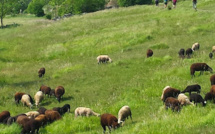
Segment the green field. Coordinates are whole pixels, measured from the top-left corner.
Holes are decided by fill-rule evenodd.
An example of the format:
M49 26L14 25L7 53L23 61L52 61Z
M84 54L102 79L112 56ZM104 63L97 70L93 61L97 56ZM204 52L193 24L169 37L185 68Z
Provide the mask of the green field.
M52 21L41 18L37 18L31 15L19 15L16 17L11 17L7 16L4 20L5 25L16 23L20 26L10 28L0 29L0 111L9 110L12 116L30 111L30 109L21 105L17 106L14 101L14 95L17 91L29 93L32 97L39 90L40 85L46 85L52 88L62 85L65 89L65 93L61 103L58 103L54 97L50 98L46 97L40 105L50 110L51 109L58 106L62 106L67 103L71 105L71 113L66 113L61 120L48 125L40 129L39 133L60 134L99 134L103 132L99 117L84 117L74 118L74 109L80 106L88 107L101 114L106 113L110 113L117 116L119 110L122 106L126 105L130 106L133 116L133 122L129 119L126 121L124 126L112 132L114 134L173 134L197 133L201 134L208 133L215 133L215 104L208 102L206 108L199 104L197 107L189 106L183 107L180 113L174 113L170 110L166 111L160 98L163 88L168 85L175 88L182 90L188 85L199 83L202 88L201 94L204 98L204 94L209 91L211 86L209 79L212 74L206 72L202 75L198 77L198 71L195 78L191 79L190 70L190 64L197 62L205 62L215 70L215 64L214 59L210 60L208 55L212 50L212 46L215 45L215 1L211 0L199 0L197 5L198 11L192 9L192 0L185 0L177 3L177 8L170 10L164 9L161 3L159 7L145 5L99 11L94 13L89 13L75 16L58 21ZM191 59L185 59L183 60L178 57L178 51L182 48L186 49L192 46L194 42L199 42L201 46L199 51L195 52ZM0 124L0 133L4 134L15 134L21 132L21 128L16 124L9 126ZM97 65L96 57L101 54L108 54L114 63ZM39 78L37 72L42 67L46 67L46 73L44 78ZM146 52L149 47L155 52L152 58L146 58ZM34 105L33 110L38 110Z

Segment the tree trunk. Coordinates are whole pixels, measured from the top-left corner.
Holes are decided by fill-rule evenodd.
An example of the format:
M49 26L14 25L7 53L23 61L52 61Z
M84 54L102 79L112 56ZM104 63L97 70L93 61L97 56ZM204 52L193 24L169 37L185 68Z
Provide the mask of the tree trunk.
M1 3L1 16L0 14L1 20L1 28L3 28L3 21L4 9L4 0L2 0Z
M3 16L1 16L1 28L3 28Z

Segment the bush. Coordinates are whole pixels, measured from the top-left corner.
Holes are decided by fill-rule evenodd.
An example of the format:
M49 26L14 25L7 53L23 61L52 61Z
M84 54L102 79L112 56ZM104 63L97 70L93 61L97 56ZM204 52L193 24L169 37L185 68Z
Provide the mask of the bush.
M152 0L118 0L118 5L122 7L125 7L135 5L149 4L152 4Z
M52 15L48 14L46 15L46 19L52 20L50 19L52 19Z

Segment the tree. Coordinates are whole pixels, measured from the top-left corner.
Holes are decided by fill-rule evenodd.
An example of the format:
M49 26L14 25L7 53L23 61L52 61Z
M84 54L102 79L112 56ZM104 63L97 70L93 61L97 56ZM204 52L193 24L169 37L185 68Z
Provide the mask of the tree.
M50 0L32 0L28 6L28 9L27 9L29 13L35 14L35 15L39 17L44 16L44 12L42 8L44 8L42 7L48 4Z
M1 28L3 28L3 18L4 18L6 14L10 12L13 6L13 2L16 0L0 0L0 12L1 24Z

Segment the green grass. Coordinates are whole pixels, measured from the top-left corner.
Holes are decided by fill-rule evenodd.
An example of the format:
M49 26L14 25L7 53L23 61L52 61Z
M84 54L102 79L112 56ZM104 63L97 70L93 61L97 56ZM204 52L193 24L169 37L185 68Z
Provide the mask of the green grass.
M170 134L175 133L215 133L214 122L215 105L209 102L205 108L200 105L196 107L189 106L184 107L180 113L174 113L170 110L166 111L160 98L163 88L168 85L175 88L182 90L188 85L197 83L201 85L202 89L202 96L210 90L210 83L209 78L211 75L208 71L201 76L196 75L195 79L191 79L189 67L193 62L205 62L215 70L214 59L210 60L208 56L214 43L215 22L215 2L207 0L199 1L197 5L199 11L194 11L191 0L185 0L177 3L176 9L168 10L163 8L162 3L158 8L153 5L149 6L136 6L95 12L82 15L78 15L58 21L51 21L29 15L25 15L14 17L7 17L3 20L5 25L16 23L21 26L2 29L0 29L0 111L9 110L12 116L30 111L30 109L21 105L15 106L14 97L15 92L19 91L29 93L32 97L38 91L40 86L44 84L54 88L60 85L64 86L65 90L65 94L61 103L58 103L56 99L46 97L40 105L49 109L69 103L71 106L71 113L64 115L62 120L50 124L45 127L40 129L40 133L60 133L95 134L102 133L102 128L98 117L84 117L74 118L74 111L76 107L82 106L89 107L101 114L106 113L110 113L117 116L118 110L124 105L130 105L133 115L133 123L130 119L125 122L125 126L112 132L118 134L133 134L166 133ZM191 59L178 59L178 51L182 48L188 49L195 42L200 42L200 50L194 53ZM21 128L15 124L11 126L7 126L0 124L1 133L8 133L15 134L20 132ZM97 65L96 57L101 54L108 54L114 63ZM45 77L41 79L38 76L37 71L42 67L46 67L46 72ZM150 47L154 52L153 57L146 59L146 52ZM33 110L38 110L34 105Z

